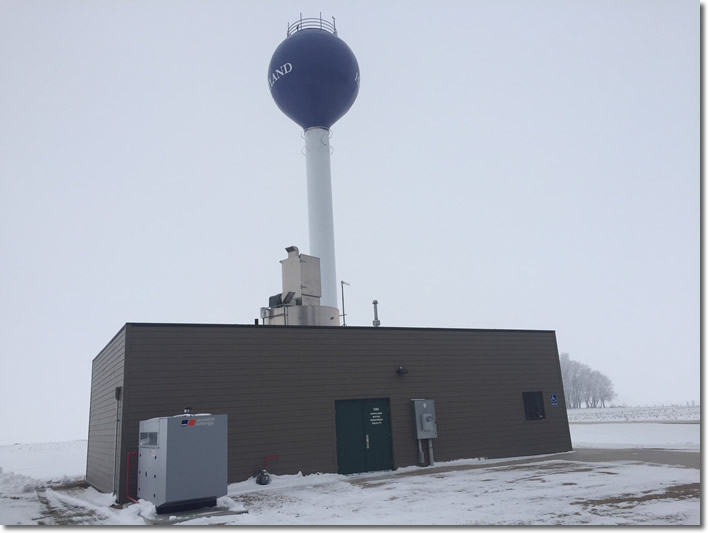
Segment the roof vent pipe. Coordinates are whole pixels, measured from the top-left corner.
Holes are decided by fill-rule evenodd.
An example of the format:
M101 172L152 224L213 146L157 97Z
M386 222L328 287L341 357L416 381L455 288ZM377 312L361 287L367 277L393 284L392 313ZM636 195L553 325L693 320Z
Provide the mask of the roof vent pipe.
M380 326L380 322L378 318L378 313L377 308L378 302L377 300L373 300L374 312L374 318L373 323L372 321L374 327L378 327Z

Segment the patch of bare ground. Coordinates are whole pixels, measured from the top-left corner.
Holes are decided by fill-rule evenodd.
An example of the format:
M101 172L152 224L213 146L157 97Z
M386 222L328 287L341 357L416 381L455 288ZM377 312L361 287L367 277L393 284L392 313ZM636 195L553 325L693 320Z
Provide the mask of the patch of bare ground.
M258 492L242 494L236 496L234 495L231 496L233 500L242 504L247 509L257 509L262 506L272 506L276 504L288 504L296 502L297 499L287 495L273 491L266 491L262 492Z
M85 489L90 487L89 483L83 479L78 479L57 483L51 483L47 486L56 491L75 489Z
M640 494L625 494L599 499L576 500L571 504L588 507L605 505L612 507L625 509L634 507L644 502L662 500L676 500L699 499L701 494L700 483L675 485L668 487L661 492L649 491L645 491Z
M363 481L365 482L357 483L363 488L371 488L383 486L388 484L388 482L386 481L376 481L378 482L370 481Z
M567 462L555 462L554 463L506 466L497 467L495 470L500 471L518 471L522 470L531 471L544 471L553 473L568 472L590 472L594 470L592 468L579 466L575 464Z

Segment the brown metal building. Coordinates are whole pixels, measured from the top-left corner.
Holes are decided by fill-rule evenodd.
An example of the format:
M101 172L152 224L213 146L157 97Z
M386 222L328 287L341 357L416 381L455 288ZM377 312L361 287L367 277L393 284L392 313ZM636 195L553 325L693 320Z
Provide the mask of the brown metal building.
M88 447L87 481L103 492L117 492L120 501L127 501L128 455L137 450L139 420L178 414L188 405L193 412L228 413L228 483L250 478L267 455L280 457L268 468L274 474L363 471L373 469L401 467L418 464L418 448L409 400L417 398L435 399L438 437L434 441L435 461L482 457L493 458L564 452L572 449L554 331L491 330L373 327L309 327L127 323L93 361ZM383 413L384 441L376 444L384 450L375 467L366 462L349 464L347 442L359 421L350 424L344 413L360 413L366 425L367 409ZM129 494L135 495L136 460L131 457Z

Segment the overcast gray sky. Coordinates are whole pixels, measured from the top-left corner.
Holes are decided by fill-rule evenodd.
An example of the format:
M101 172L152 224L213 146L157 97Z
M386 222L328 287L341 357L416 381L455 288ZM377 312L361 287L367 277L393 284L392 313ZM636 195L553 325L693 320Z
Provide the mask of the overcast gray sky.
M462 2L360 2L172 0L0 1L0 363L0 443L87 438L91 361L125 322L252 323L269 296L280 291L280 263L289 244L308 252L305 167L301 129L280 112L269 95L266 72L272 53L285 36L286 24L300 16L336 16L338 32L357 55L362 77L358 101L331 130L337 276L351 283L346 292L347 324L370 326L376 297L383 326L555 329L560 351L612 377L621 402L632 404L675 403L699 400L699 3L694 0L466 0Z

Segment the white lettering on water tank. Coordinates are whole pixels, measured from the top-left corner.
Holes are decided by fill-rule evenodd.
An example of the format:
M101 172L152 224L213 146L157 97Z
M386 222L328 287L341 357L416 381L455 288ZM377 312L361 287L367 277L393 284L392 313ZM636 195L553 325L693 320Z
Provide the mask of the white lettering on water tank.
M277 81L283 76L291 72L293 67L291 63L286 63L273 71L269 78L269 84L271 88L272 88L276 81Z

